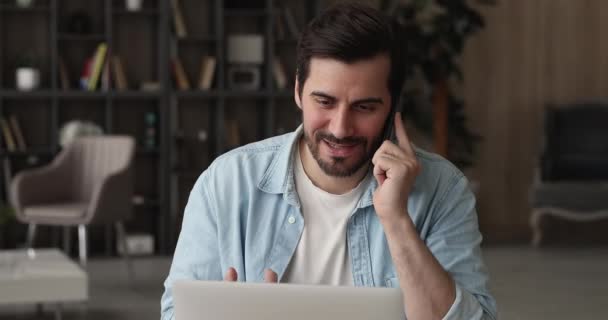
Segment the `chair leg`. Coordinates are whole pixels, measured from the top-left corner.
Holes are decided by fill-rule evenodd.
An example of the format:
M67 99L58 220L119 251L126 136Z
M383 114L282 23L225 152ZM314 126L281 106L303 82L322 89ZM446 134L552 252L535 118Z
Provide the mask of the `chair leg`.
M63 311L63 307L61 303L56 303L54 307L54 319L57 320L61 320L64 318L62 317Z
M533 234L532 241L532 245L535 247L539 247L541 243L542 239L542 229L540 225L541 223L541 219L543 212L538 210L534 210L532 214L530 219L530 223L532 230Z
M38 318L42 318L44 314L44 305L41 303L37 303L35 307L36 307L36 317Z
M79 258L81 267L85 268L87 263L87 230L86 225L78 225L78 229L79 249Z
M32 249L34 246L35 237L36 231L36 227L37 227L35 223L30 223L28 226L27 237L26 241L26 245L27 249Z
M63 248L66 255L70 256L71 252L71 234L70 232L71 230L69 226L64 226L63 229Z
M128 277L128 281L132 287L134 283L134 272L132 262L129 255L128 251L125 228L122 222L116 222L115 225L117 233L118 239L118 244L121 248L122 255L127 267Z

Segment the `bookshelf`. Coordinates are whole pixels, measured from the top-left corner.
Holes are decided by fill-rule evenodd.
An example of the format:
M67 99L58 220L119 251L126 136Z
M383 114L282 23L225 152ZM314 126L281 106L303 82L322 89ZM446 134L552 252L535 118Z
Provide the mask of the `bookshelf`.
M156 252L168 253L166 214L168 210L167 165L167 141L163 134L166 130L167 106L166 91L167 81L166 40L168 31L167 14L168 6L164 0L146 0L142 10L136 12L126 11L124 1L110 0L81 1L75 0L36 0L33 7L21 8L15 5L15 1L0 0L0 117L17 116L27 145L25 150L9 150L2 136L0 147L0 160L10 165L11 172L2 172L11 176L22 169L46 164L60 151L59 132L63 125L74 120L88 121L102 127L105 133L133 135L136 139L137 145L134 165L137 201L134 202L134 216L126 225L127 233L146 233L154 236ZM96 90L83 90L78 85L86 59L94 54L100 43L106 43L109 55L120 55L130 85L124 91L112 87L102 88L100 77ZM39 88L33 91L18 91L14 80L15 58L28 52L33 53L38 60L41 79ZM113 230L109 227L92 227L90 231L90 249L92 253L114 254L115 250ZM145 116L151 112L157 120L154 145L144 144ZM56 245L57 231L42 228L39 237L40 243ZM140 91L139 84L146 81L156 81L160 89L153 91ZM25 239L25 227L20 225L20 240ZM0 186L6 204L6 185ZM67 74L68 84L61 79L63 70ZM61 71L60 62L66 68Z
M291 34L285 21L285 11L289 10L299 31L318 11L319 1L264 0L251 2L222 0L210 1L178 0L187 32L186 37L178 37L177 32L171 32L172 55L179 57L190 81L195 83L200 67L200 56L213 55L218 59L213 83L209 90L180 90L172 81L170 91L170 112L169 129L172 142L169 144L171 197L170 224L173 228L169 237L175 241L181 227L181 219L191 188L200 174L217 156L235 147L293 130L300 124L300 114L293 100L293 79L295 72L295 50L297 34ZM260 73L260 86L254 90L245 90L232 87L229 78L231 64L229 57L229 36L251 34L261 35L263 39L263 62L258 66ZM272 68L275 57L279 58L287 79L285 88L277 88Z
M37 0L32 8L18 8L13 0L0 0L0 114L3 118L14 114L19 120L28 147L24 150L8 151L3 140L0 144L0 160L11 162L12 175L22 169L47 164L59 150L58 132L66 122L77 119L96 123L109 133L133 135L138 141L135 163L135 192L138 196L133 219L126 224L127 233L149 233L155 237L156 253L171 254L179 233L183 211L191 188L202 171L219 155L235 147L292 130L300 123L300 114L293 100L296 36L286 20L286 12L291 13L291 23L301 30L307 21L318 12L318 1L272 0L246 1L216 0L146 0L142 9L134 12L126 10L124 0ZM229 84L228 37L236 34L257 34L263 37L263 62L259 65L260 87L254 90L237 89ZM86 59L94 54L101 42L108 44L108 56L119 55L127 87L119 89L111 63L108 71L112 79L106 89L83 90L78 87ZM15 89L13 58L27 51L38 54L41 78L39 90L25 92ZM90 231L92 253L114 254L112 231L108 227ZM199 89L203 56L216 58L209 89ZM143 138L149 113L155 114L157 134L155 146L145 146ZM274 57L280 60L286 76L285 88L277 87L273 72ZM191 88L183 90L176 84L174 71L177 57ZM186 34L177 35L173 7L174 2L180 7ZM40 230L41 241L53 242L56 234ZM140 85L146 82L155 82L157 90L143 91ZM2 196L6 194L5 186L1 185ZM61 74L67 75L68 86ZM21 232L25 238L25 227ZM21 32L8 32L17 29Z

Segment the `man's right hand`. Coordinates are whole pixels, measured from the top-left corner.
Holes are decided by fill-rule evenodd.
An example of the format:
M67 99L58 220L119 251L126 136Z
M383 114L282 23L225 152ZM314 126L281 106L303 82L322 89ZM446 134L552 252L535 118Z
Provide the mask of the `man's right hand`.
M277 283L278 281L278 277L276 273L273 270L269 269L265 269L264 275L264 279L266 283ZM232 267L230 267L225 274L224 279L224 281L229 281L236 282L238 278L238 274L236 270Z

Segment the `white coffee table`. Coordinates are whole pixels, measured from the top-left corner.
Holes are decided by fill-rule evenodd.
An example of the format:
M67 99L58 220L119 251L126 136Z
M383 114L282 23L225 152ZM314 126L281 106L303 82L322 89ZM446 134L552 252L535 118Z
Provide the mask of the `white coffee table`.
M86 272L57 249L36 249L34 250L6 250L0 251L0 304L21 304L25 303L42 304L52 304L56 305L55 314L55 319L61 319L61 303L76 302L82 302L88 300L88 277Z

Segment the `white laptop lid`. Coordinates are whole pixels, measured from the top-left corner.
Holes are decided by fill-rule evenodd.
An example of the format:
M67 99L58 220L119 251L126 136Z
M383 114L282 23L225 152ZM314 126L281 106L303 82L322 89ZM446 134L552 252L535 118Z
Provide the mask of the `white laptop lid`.
M199 320L203 319L216 320L326 320L384 320L396 320L405 318L401 290L393 288L371 288L303 285L207 281L181 280L174 283L173 288L175 320Z

